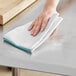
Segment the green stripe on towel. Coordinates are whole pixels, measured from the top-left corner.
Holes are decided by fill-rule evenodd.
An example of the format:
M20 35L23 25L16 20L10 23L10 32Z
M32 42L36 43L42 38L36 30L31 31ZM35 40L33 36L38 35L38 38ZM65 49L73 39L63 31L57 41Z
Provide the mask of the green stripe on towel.
M11 41L5 38L3 38L4 42L5 42L12 45L13 46L26 52L31 54L31 49L30 49L20 46L17 45Z

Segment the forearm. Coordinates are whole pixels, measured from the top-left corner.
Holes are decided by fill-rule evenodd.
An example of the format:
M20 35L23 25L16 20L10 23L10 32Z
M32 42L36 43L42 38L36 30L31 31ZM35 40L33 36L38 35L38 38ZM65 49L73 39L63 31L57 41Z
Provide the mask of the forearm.
M43 12L46 12L51 13L51 11L56 11L56 8L59 2L59 0L47 0L44 8Z
M30 32L31 30L31 35L35 36L41 31L45 30L46 27L50 18L52 15L56 10L56 8L58 4L59 0L46 0L46 3L44 8L42 12L37 18L31 25L29 28Z

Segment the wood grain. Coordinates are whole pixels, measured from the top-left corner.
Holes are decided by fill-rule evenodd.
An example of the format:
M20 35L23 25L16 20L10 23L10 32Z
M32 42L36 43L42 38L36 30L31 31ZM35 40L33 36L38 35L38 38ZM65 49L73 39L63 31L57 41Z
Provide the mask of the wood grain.
M37 0L0 0L0 24L4 24L10 20L12 18L22 11L30 5L36 1Z

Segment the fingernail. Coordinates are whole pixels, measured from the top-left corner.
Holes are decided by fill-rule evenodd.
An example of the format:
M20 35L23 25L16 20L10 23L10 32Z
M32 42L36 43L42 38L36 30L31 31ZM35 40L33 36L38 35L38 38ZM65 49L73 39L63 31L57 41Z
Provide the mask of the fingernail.
M28 32L30 29L31 28L28 28Z
M31 36L33 33L33 31L31 31Z
M31 27L29 27L28 29L30 32L31 28Z
M36 33L35 31L33 35L34 35L35 37Z
M42 27L40 31L43 32L43 28Z

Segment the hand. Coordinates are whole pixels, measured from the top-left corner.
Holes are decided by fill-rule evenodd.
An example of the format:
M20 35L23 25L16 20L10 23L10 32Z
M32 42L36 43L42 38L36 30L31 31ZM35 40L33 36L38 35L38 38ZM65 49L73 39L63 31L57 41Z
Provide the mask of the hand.
M36 20L33 22L29 28L29 31L31 31L31 35L36 36L38 33L43 31L43 29L44 31L46 27L49 20L54 12L56 12L56 8L59 1L60 0L46 0L46 3L42 13L38 16Z
M36 36L38 33L43 31L43 29L44 31L46 27L49 20L53 13L54 12L49 13L51 14L47 13L44 12L40 14L37 18L31 25L29 28L29 31L31 31L31 35Z

